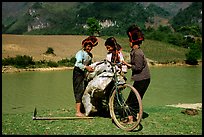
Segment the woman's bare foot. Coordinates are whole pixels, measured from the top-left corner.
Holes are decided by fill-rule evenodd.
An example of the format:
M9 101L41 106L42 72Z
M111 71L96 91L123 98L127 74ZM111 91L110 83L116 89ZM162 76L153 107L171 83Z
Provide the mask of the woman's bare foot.
M128 124L132 124L133 122L133 116L128 116L128 120L129 118Z
M85 117L85 115L83 113L79 112L75 114L77 117Z

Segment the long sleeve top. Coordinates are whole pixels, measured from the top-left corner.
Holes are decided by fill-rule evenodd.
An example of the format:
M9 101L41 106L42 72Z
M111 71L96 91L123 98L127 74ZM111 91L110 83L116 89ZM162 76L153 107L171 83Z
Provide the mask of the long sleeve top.
M83 71L85 70L85 66L87 66L91 64L92 62L92 55L90 52L89 54L85 51L83 49L79 51L78 51L75 56L76 59L75 66L78 67Z
M122 52L119 51L118 53L120 60L120 62L124 61L123 55ZM107 54L106 59L111 62L112 54L111 52Z
M132 78L134 81L138 81L150 78L150 73L149 68L147 62L147 61L143 52L141 49L132 49L130 53L131 62L130 63L132 66Z

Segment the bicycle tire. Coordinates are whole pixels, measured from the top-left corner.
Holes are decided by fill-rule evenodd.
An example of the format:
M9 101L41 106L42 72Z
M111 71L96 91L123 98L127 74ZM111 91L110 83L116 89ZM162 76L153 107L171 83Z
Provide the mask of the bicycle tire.
M143 111L142 102L141 98L137 90L131 85L126 83L126 84L118 86L117 93L115 89L110 97L109 102L109 109L112 120L118 127L126 131L131 131L138 127L142 118ZM133 108L128 104L127 103L127 99L131 91L133 91L134 94L132 95L135 95L139 105L139 109L136 113L134 108ZM128 118L129 115L132 115L134 119L134 121L130 123ZM119 96L119 97L116 96L120 95Z

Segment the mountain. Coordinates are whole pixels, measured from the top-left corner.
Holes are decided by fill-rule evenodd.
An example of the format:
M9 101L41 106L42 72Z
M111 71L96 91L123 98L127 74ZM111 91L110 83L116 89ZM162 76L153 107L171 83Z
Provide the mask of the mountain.
M2 2L2 21L8 17L12 17L10 16L14 17L19 15L23 12L22 11L26 12L23 10L29 7L28 6L26 3L28 2ZM31 2L30 4L32 4Z
M195 2L193 3L188 7L184 9L179 11L178 14L173 17L170 22L171 22L172 26L176 29L180 29L183 26L189 26L189 24L196 26L198 26L202 27L202 2Z
M15 17L17 14L17 18L22 12L25 12L34 2L2 2L2 20L10 16ZM137 2L140 3L146 7L150 5L151 4L157 5L158 6L169 12L173 15L176 15L180 9L184 9L188 7L192 2ZM45 3L52 5L56 7L57 6L62 9L64 9L68 7L73 7L79 4L80 2L44 2ZM92 2L81 2L82 3L94 3Z
M86 22L88 18L93 17L97 19L102 25L106 24L106 26L100 31L107 35L111 35L111 33L120 34L125 34L124 30L127 29L123 27L130 25L128 24L136 23L144 29L146 28L146 23L152 24L157 27L160 25L170 25L169 20L173 18L178 13L182 10L187 8L193 2L2 2L2 27L3 33L25 34L31 32L35 34L85 34L85 28Z
M188 6L192 4L192 2L141 2L145 7L150 6L148 5L152 4L156 5L164 9L173 15L173 16L177 14L178 13L180 9L184 9L188 7Z

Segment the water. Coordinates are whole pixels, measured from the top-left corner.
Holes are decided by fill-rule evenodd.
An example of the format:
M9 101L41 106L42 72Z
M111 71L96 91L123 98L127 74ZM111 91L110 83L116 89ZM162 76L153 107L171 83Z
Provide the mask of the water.
M72 71L51 71L49 72L26 72L18 73L2 74L2 107L3 113L13 113L28 112L32 112L36 106L38 110L45 109L66 108L70 106L74 106L74 98L72 86Z
M152 76L150 85L143 99L143 103L145 106L158 105L174 104L181 103L201 103L202 101L202 67L181 67L177 66L179 67L167 67L151 68L151 74Z
M72 84L72 70L68 70L64 71L35 72L8 73L2 73L2 113L17 113L32 112L36 106L38 110L49 109L67 109L71 107L75 107L75 103ZM202 102L202 67L151 67L151 82L149 87L143 99L143 104L144 106L162 105L182 103L197 103ZM128 83L132 84L132 81L129 80L131 72L129 69L127 75L128 79Z

